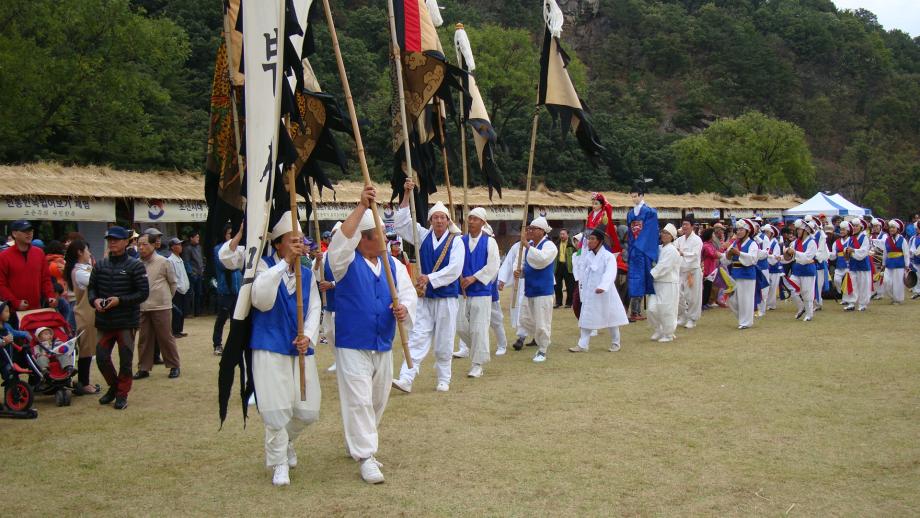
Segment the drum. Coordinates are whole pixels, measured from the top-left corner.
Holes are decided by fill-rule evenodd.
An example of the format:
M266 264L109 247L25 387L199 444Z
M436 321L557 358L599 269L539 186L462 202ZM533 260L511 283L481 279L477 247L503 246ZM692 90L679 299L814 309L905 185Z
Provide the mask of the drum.
M912 270L907 273L904 279L905 286L909 289L913 289L917 285L918 279L917 272Z

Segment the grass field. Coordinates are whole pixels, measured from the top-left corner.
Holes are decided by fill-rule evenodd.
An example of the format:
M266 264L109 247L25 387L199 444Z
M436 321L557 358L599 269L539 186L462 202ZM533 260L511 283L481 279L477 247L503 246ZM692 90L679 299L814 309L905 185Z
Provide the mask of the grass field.
M706 311L698 328L679 331L675 343L651 343L646 322L624 327L622 352L607 353L607 334L595 337L590 354L567 353L578 333L570 310L555 310L554 342L545 365L532 364L533 347L493 359L479 381L466 378L469 360L456 360L450 393L437 394L429 358L410 396L393 391L383 423L380 458L387 483L370 487L360 480L356 463L345 457L334 374L324 372L332 357L327 346L318 348L323 396L321 421L297 441L300 464L292 473L292 486L273 489L264 463L262 426L256 411L245 430L236 399L224 429L218 432L215 358L209 342L212 318L187 320L188 337L181 340L182 378L169 381L162 366L134 385L128 410L118 412L87 397L75 398L71 408L56 408L50 396L39 397L37 421L0 420L4 516L67 514L91 515L394 516L449 515L505 516L664 515L917 516L920 512L920 342L917 331L919 302L898 307L876 302L867 313L846 314L832 303L810 323L796 322L788 305L758 321L754 329L739 332L729 310Z

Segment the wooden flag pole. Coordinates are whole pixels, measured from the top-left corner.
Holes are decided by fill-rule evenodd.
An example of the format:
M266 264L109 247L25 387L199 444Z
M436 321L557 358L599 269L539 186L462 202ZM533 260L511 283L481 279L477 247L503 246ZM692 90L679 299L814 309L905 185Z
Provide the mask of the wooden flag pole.
M295 279L297 308L297 337L300 338L304 336L304 320L302 272L299 257L297 263L293 266L295 275ZM296 195L296 172L293 167L288 170L288 184L290 199L292 232L296 233L298 226L298 213ZM300 391L301 401L306 401L305 359L305 354L301 351L298 355L298 361L300 373Z
M323 0L323 6L341 82L352 125L358 159L366 186L372 185L360 131L360 127L341 52L330 7L329 0ZM385 233L378 214L380 209L375 201L371 207L376 229L381 243L380 258L383 264L388 283L393 306L397 307L399 303L398 294L394 280L394 276L387 253ZM405 328L402 322L396 321L403 348L404 358L409 369L414 368L408 346L408 342Z
M529 206L529 199L531 187L536 139L538 126L539 112L539 107L537 107L534 112L531 137L530 150L526 183L525 199L524 203L522 220L520 246L518 251L516 271L521 271L526 241L526 231ZM511 306L513 308L517 307L519 283L519 279L516 275L513 284Z
M397 38L393 0L388 0L388 15L391 38L391 55L395 69L397 84L400 120L402 128L403 144L405 156L407 177L411 178L417 189L421 189L411 159L410 145L405 103L405 98L402 69L401 53ZM416 267L411 270L414 272L421 269L420 252L421 243L419 241L418 223L416 218L417 212L416 201L413 192L403 194L410 197L410 211L412 222L413 245ZM413 272L413 281L416 276Z
M322 248L316 198L318 190L315 177L311 181L309 181L313 225L314 229L314 234L317 240L317 245ZM316 276L320 282L324 282L324 266L325 256L321 261L316 261L314 268L317 271ZM320 292L322 303L322 307L325 308L327 303L327 295L325 291Z
M464 232L467 232L467 216L469 211L468 202L468 164L466 138L465 124L466 120L462 120L460 125L461 141L462 176L463 186L463 213L462 217L463 221L463 228ZM462 92L461 95L461 103L462 101Z
M440 128L441 140L442 158L444 165L444 173L448 198L449 211L451 216L451 221L455 217L455 213L449 173L448 158L446 147L446 141L445 126L441 114L442 113L446 114L445 103L443 99L439 99L440 111L437 116ZM465 217L464 219L464 230L465 228Z

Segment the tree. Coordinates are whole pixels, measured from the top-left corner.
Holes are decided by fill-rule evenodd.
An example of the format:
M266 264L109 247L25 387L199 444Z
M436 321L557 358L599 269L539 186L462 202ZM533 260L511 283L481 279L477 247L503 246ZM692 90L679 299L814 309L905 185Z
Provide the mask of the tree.
M769 118L758 112L749 112L738 118L720 120L698 135L688 137L672 145L676 160L678 173L686 174L695 190L715 190L726 194L755 193L760 194L790 192L804 193L813 186L815 169L811 162L811 155L802 130L794 124Z

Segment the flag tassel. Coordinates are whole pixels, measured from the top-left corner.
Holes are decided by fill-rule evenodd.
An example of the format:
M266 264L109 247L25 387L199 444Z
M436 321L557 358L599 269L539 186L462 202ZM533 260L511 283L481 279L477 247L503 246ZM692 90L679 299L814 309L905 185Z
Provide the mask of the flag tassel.
M330 6L329 0L323 0L323 5L338 70L351 121L359 163L366 186L372 185L360 131L359 123L339 44ZM399 305L398 294L394 280L394 274L391 268L390 262L386 257L386 249L381 250L382 261L394 307ZM405 328L402 322L396 321L403 348L404 358L408 368L415 368L408 347L408 341ZM385 247L385 233L380 223L378 204L373 202L371 208L376 229L383 247ZM391 23L393 22L392 3L390 3L390 15Z

